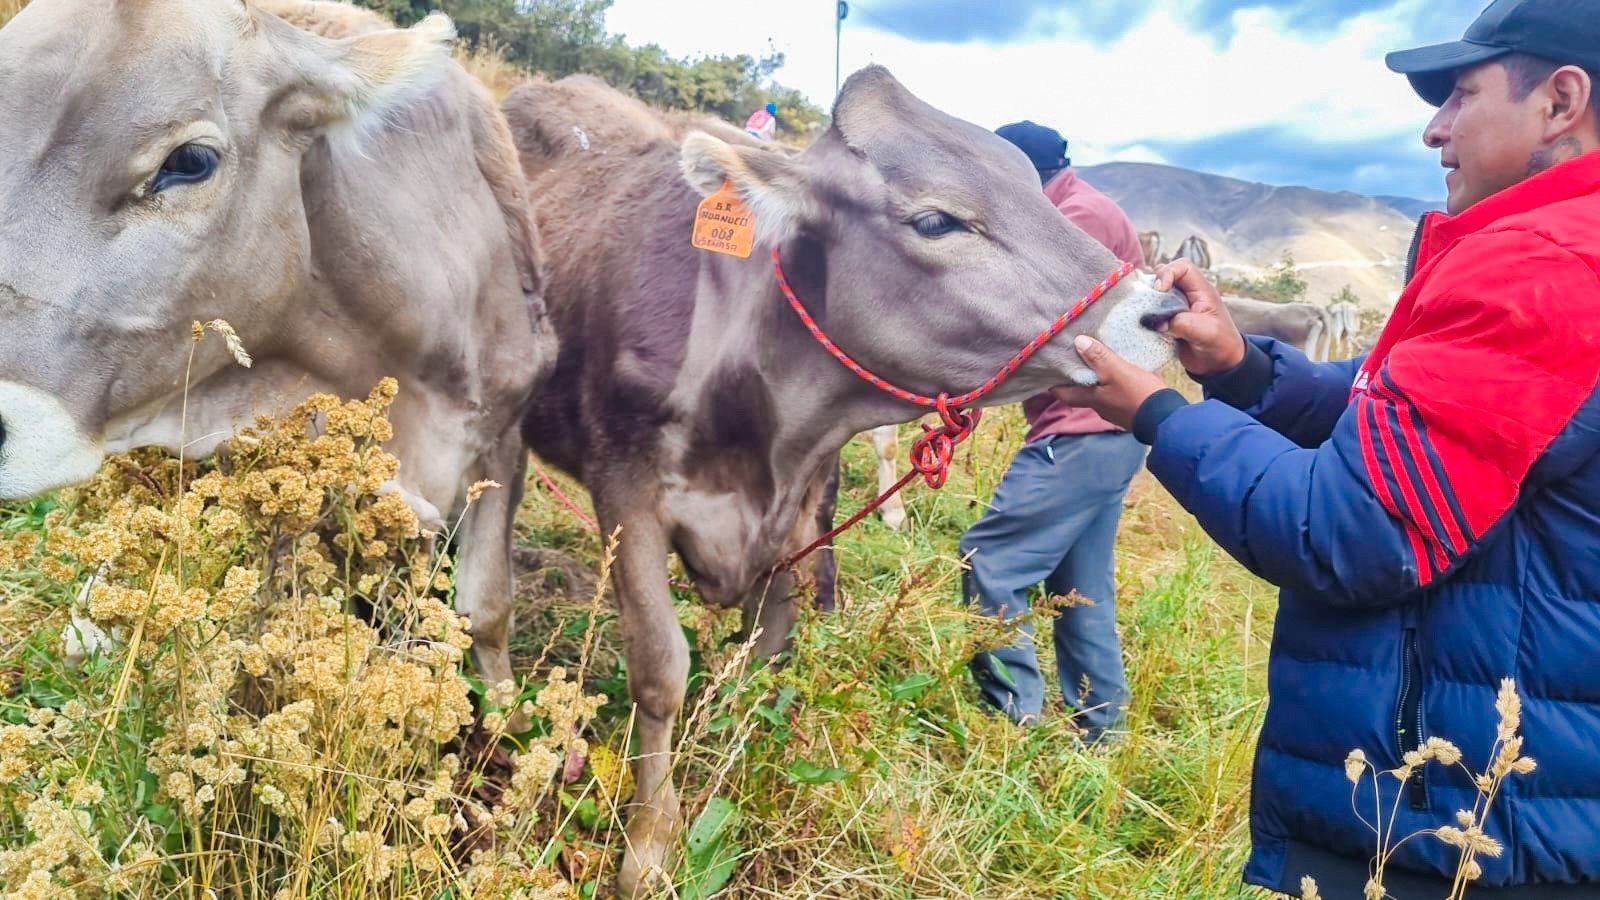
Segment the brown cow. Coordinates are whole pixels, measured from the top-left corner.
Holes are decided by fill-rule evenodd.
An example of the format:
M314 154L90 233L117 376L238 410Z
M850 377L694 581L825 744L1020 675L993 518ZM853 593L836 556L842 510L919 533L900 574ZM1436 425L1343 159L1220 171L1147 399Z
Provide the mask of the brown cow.
M666 578L667 554L677 552L707 602L742 606L760 655L783 649L796 614L792 577L773 566L813 536L835 457L847 439L880 425L914 420L923 410L881 393L840 366L814 342L779 295L767 251L776 246L799 295L841 345L885 378L925 394L977 385L1049 322L1119 265L1112 254L1061 216L1038 189L1037 176L1021 152L982 128L950 117L916 99L880 67L852 75L836 103L830 130L794 158L692 132L681 141L656 138L634 146L560 145L528 137L591 126L560 109L548 86L523 87L503 104L524 157L551 263L547 296L564 343L551 382L531 407L524 432L535 452L581 479L592 494L603 530L623 529L614 573L640 749L621 888L632 895L664 861L680 815L670 773L673 723L684 701L689 655ZM1071 347L1070 333L1096 333L1125 356L1153 369L1171 359L1171 344L1153 330L1185 306L1178 294L1158 294L1130 276L985 402L1012 403L1066 381L1092 383L1094 377ZM697 251L689 243L698 202L729 182L754 212L757 250L747 259Z
M1275 338L1301 349L1313 360L1324 361L1329 358L1329 315L1323 308L1309 303L1280 303L1230 296L1222 298L1235 323L1243 333Z
M454 30L442 15L403 31L349 5L285 0L37 0L0 30L0 348L0 497L27 496L91 476L108 452L155 445L192 457L205 455L257 413L281 412L316 391L362 397L386 374L400 379L391 449L401 460L397 489L434 529L463 507L467 488L481 478L509 485L474 504L462 524L457 606L472 619L479 665L491 682L511 676L505 642L511 591L510 521L526 455L517 423L525 402L556 353L540 290L540 261L517 158L505 122L484 90L449 57ZM249 370L236 365L219 341L199 344L184 388L192 321L231 321L255 360Z

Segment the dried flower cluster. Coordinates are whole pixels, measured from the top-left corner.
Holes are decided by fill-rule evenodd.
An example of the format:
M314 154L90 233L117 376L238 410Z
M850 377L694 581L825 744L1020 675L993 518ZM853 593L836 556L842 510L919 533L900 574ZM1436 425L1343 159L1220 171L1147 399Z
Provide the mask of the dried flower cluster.
M211 462L195 465L144 452L116 459L48 516L44 537L27 531L0 541L0 565L29 572L28 597L60 598L63 624L73 597L82 597L73 619L97 630L104 641L85 651L83 698L54 706L29 700L26 723L0 723L0 833L19 836L0 846L0 893L16 897L95 897L122 892L204 894L199 885L266 882L277 897L298 897L326 883L365 896L567 897L567 884L525 853L459 852L466 831L529 834L541 817L540 802L568 756L585 750L577 734L603 704L557 669L525 711L549 721L548 734L516 757L508 791L492 811L462 786L477 775L449 748L473 722L467 623L432 591L449 587L448 559L436 554L402 496L384 491L399 465L380 445L393 435L386 415L398 385L386 379L362 402L316 395L277 420L261 419ZM211 323L243 366L249 359L230 330ZM490 693L489 706L509 706L517 692L509 683ZM473 485L471 500L496 484Z

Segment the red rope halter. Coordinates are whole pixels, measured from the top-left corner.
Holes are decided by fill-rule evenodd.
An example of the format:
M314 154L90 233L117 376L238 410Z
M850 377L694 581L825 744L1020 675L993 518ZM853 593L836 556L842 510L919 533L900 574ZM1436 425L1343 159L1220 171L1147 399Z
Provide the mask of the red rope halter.
M905 390L872 373L842 350L820 327L794 292L783 270L780 247L772 248L773 269L778 285L789 305L818 343L846 368L870 384L906 402L937 410L941 419L940 427L923 426L925 433L914 441L911 453L912 470L897 483L841 525L773 568L774 573L790 568L865 518L920 475L932 489L944 486L956 447L970 436L980 417L980 411L965 408L993 392L1044 346L1136 268L1132 263L1125 263L1037 335L980 387L954 397L945 392L932 397Z

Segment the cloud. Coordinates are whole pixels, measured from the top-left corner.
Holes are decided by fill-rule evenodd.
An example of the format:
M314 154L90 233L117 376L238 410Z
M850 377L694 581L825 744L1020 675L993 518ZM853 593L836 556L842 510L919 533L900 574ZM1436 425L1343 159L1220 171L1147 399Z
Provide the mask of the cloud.
M1436 153L1422 145L1419 133L1355 140L1312 138L1281 128L1268 126L1212 136L1192 141L1149 141L1143 148L1169 164L1267 184L1304 186L1327 190L1347 190L1370 195L1395 195L1427 200L1443 197L1443 173Z
M1130 4L1123 0L984 0L848 0L859 24L917 40L953 43L1018 41L1033 38L1071 38L1101 41L1119 39L1139 26L1145 15L1131 11L1165 9L1187 29L1227 44L1236 35L1235 13L1271 11L1288 30L1313 35L1335 31L1348 20L1359 15L1394 10L1409 13L1412 35L1422 42L1458 39L1466 23L1479 11L1484 0L1432 0L1426 7L1404 0L1172 0L1158 4Z
M999 42L1043 36L1058 36L1068 31L1094 38L1119 37L1134 24L1135 18L1128 13L1128 4L1114 0L1088 0L1064 9L1060 0L913 0L875 0L860 3L850 0L854 16L866 27L873 27L916 40L957 43L976 41Z
M1124 5L1140 12L1118 21L1119 38L1094 37L1052 24L1061 16L1109 8L1097 0L1067 4L1020 0L918 0L914 18L901 0L862 0L843 31L842 70L845 75L869 63L883 63L913 92L938 108L989 129L1024 118L1051 125L1070 139L1075 163L1092 164L1125 152L1129 158L1192 165L1258 160L1249 170L1255 177L1394 194L1439 195L1437 161L1419 146L1418 134L1433 111L1382 63L1388 50L1459 36L1483 0L1288 0L1268 7L1239 0L1172 0ZM607 22L634 42L654 42L679 55L750 52L773 44L788 60L776 77L826 107L833 101L834 23L826 8L780 0L752 0L724 7L708 22L702 0L615 0ZM1231 33L1225 41L1189 24L1201 7L1228 18ZM890 30L860 9L909 31L917 18L946 38L915 38ZM1315 156L1315 165L1296 161L1303 153ZM1345 152L1323 154L1328 145Z

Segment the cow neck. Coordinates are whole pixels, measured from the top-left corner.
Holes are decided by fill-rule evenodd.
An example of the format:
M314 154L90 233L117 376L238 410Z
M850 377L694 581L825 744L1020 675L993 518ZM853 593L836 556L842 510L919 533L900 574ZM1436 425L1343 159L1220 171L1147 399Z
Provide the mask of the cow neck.
M771 395L776 413L776 432L772 436L771 459L781 472L809 471L856 434L890 422L910 421L920 410L877 391L851 374L819 347L789 309L772 273L768 254L759 250L746 260L718 257L713 281L729 286L715 301L713 325L724 334L748 336L745 340L721 341L716 365L731 370L753 368ZM785 249L791 278L824 320L829 299L826 288L826 257L819 243L801 240Z

